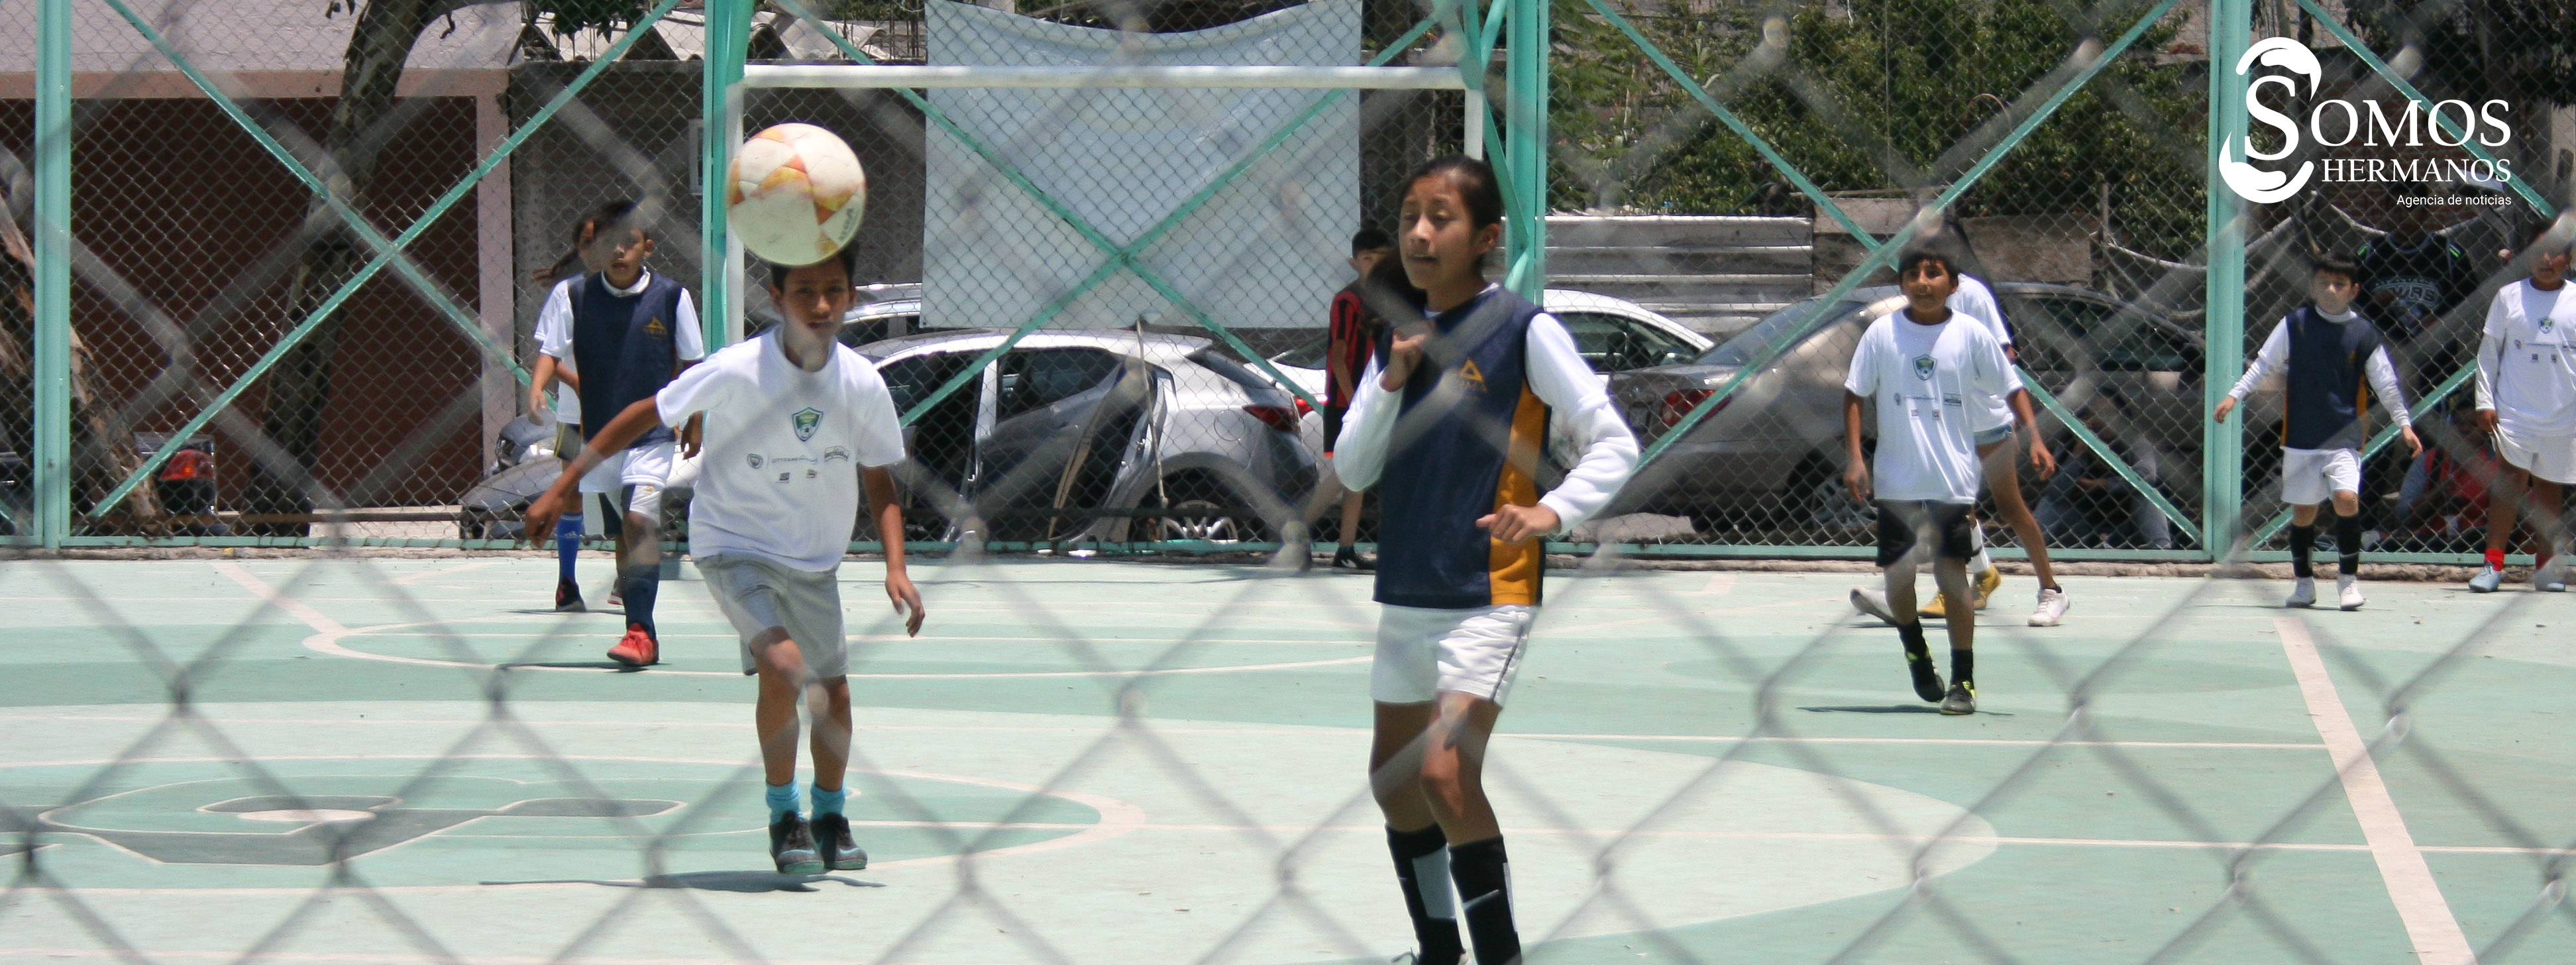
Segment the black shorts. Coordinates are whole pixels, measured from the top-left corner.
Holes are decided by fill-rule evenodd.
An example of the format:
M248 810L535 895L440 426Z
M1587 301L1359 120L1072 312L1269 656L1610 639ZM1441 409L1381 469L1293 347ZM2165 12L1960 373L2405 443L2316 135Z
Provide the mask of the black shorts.
M1323 448L1326 455L1332 454L1339 436L1347 407L1328 406L1321 409L1324 430Z
M1970 521L1971 504L1915 500L1898 501L1878 500L1875 504L1877 511L1877 565L1884 568L1903 560L1916 550L1919 540L1927 529L1937 538L1933 554L1940 558L1967 560L1975 554L1973 527Z

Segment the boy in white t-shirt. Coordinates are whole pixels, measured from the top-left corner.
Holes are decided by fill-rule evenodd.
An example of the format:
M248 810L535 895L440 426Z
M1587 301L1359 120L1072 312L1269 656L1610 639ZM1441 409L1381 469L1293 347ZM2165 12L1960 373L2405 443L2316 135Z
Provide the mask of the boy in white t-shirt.
M2562 510L2563 485L2576 482L2576 334L2576 287L2567 284L2573 245L2569 235L2552 223L2534 233L2531 276L2500 289L2490 306L2477 357L2476 402L2478 424L2492 435L2504 470L2490 490L2489 533L2484 565L2469 583L2474 592L2493 592L2501 586L2505 555L2516 531L2518 505L2529 491L2529 519L2538 537L2533 589L2548 592L2565 592Z
M2369 436L2366 415L2372 391L2400 429L2412 456L2421 453L2394 368L2379 331L2354 307L2364 281L2356 264L2337 254L2316 258L2310 284L2312 302L2291 312L2274 328L2243 377L2213 412L2214 421L2222 423L2245 396L2276 375L2285 379L2281 497L2294 508L2290 541L2296 583L2284 605L2302 609L2316 603L2312 561L2319 507L2331 499L2336 515L2339 608L2350 612L2365 605L2357 580L2363 530L2359 514L2362 471L2359 450Z
M597 243L599 216L595 211L574 225L572 253L564 260L582 269L556 281L541 306L533 335L538 351L529 389L527 410L534 419L547 411L546 396L558 381L564 390L554 393L552 412L556 425L555 450L558 458L569 465L583 444L579 370L570 349L571 327L571 293L588 274L606 270L614 252ZM576 582L575 563L585 523L582 507L577 506L559 521L554 535L559 567L554 601L557 612L580 612L587 607ZM554 277L555 268L540 269L540 281Z
M805 874L864 868L867 857L850 836L843 783L851 731L846 648L836 574L856 521L862 483L885 554L885 590L910 634L917 634L925 611L905 568L903 517L890 467L906 458L894 400L870 362L835 339L852 299L850 250L834 258L792 269L772 265L770 295L786 321L763 335L721 350L601 427L567 474L529 508L528 532L543 532L567 506L578 477L649 430L704 416L707 443L690 515L691 548L711 594L741 637L741 670L760 679L755 720L765 768L773 861L781 873ZM798 815L794 782L799 697L812 708L813 820Z
M1931 661L1915 599L1916 574L1925 557L1933 559L1936 585L1953 601L1970 600L1966 563L1977 552L1969 516L1980 485L1983 461L1977 437L1996 428L1999 403L2011 388L2011 367L1999 342L1982 322L1962 318L1947 306L1960 277L1948 256L1920 249L1902 257L1897 275L1909 305L1874 321L1858 343L1845 384L1846 484L1856 500L1877 505L1878 564L1885 572L1887 605L1899 634L1917 695L1952 716L1974 713L1973 613L1958 613L1946 622L1952 655L1952 678L1946 693ZM1874 461L1862 453L1864 405L1877 405L1877 446Z

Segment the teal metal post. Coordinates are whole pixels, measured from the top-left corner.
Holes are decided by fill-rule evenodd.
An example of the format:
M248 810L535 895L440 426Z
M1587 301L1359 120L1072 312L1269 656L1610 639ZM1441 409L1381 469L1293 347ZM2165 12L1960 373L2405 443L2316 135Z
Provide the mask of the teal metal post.
M2210 0L2210 106L2208 123L2206 281L2204 412L2213 410L2243 373L2246 208L2217 175L2222 146L2243 143L2247 136L2246 87L2235 66L2251 43L2251 0ZM2205 426L2203 459L2204 545L2216 562L2234 556L2242 528L2242 419Z
M35 316L33 320L34 497L33 534L46 548L59 548L70 529L70 288L72 0L38 0L33 233Z
M1545 287L1545 214L1547 207L1547 141L1548 57L1551 33L1548 0L1510 0L1508 5L1506 82L1507 90L1503 176L1510 179L1514 189L1506 195L1520 204L1506 219L1508 276L1507 287L1536 303Z
M701 322L710 350L728 343L736 293L732 289L740 269L730 257L727 218L730 155L736 136L729 125L728 98L739 96L737 84L743 78L753 0L707 0L705 46L703 55L701 133L701 201L702 241Z

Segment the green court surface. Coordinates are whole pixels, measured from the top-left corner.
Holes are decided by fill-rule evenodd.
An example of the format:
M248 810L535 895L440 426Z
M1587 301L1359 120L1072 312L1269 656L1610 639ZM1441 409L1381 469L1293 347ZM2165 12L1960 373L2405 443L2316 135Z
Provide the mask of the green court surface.
M873 867L804 879L769 872L750 705L734 638L692 574L662 590L663 667L618 673L602 661L620 617L547 612L550 560L500 558L19 562L0 563L0 814L11 871L0 907L0 960L276 961L1113 963L1386 961L1410 938L1364 779L1374 608L1366 576L1100 561L916 561L930 619L920 639L902 639L868 561L844 565L858 731L851 814ZM1851 614L1852 573L1557 572L1486 777L1510 842L1517 910L1532 962L2564 962L2576 959L2576 919L2555 883L2576 839L2576 598L2379 582L2362 612L2283 611L2278 583L2071 577L2074 611L2059 629L2020 627L2033 582L2013 577L1980 627L1981 714L1945 719L1910 695L1893 631ZM605 596L606 561L584 561L593 599Z

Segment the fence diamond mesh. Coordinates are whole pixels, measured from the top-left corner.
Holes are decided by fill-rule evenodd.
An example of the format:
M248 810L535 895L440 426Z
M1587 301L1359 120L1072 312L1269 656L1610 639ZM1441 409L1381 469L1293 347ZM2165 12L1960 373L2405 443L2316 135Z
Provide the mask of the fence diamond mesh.
M9 751L0 756L0 957L268 961L1363 961L1405 947L1352 715L1378 612L1321 555L1376 542L1375 501L1346 520L1326 452L1327 311L1360 228L1392 229L1406 171L1462 149L1497 159L1512 217L1493 274L1560 318L1645 452L1611 509L1550 543L1556 569L1523 688L1484 773L1520 860L1511 884L1530 961L2561 961L2576 942L2552 689L2565 667L2549 596L2398 598L2351 620L2269 611L2280 586L2219 578L2081 585L2100 622L1982 630L1990 705L1967 736L1924 733L1879 694L1888 629L1848 619L1838 577L1651 568L1652 557L1867 557L1875 519L1845 492L1841 381L1864 325L1890 311L1897 251L1942 245L1995 290L2034 406L2016 488L1980 510L2002 555L2213 563L2280 558L2280 393L2260 386L2223 430L2210 412L2328 252L2360 258L2427 450L2413 459L2376 418L2361 493L2373 561L2468 563L2483 546L2496 455L2462 410L2469 351L2495 292L2533 271L2532 233L2568 203L2563 55L2495 53L2520 8L2052 2L1089 3L1040 9L876 2L363 4L41 0L69 49L46 48L42 18L0 22L0 170L9 258L0 258L0 496L10 547ZM704 245L728 109L746 132L798 120L839 133L870 174L844 342L877 366L904 417L903 534L935 617L920 641L872 603L890 532L852 531L853 798L876 868L815 878L744 872L760 758L743 746L730 630L711 608L666 600L675 667L605 675L600 622L529 611L543 566L514 552L527 502L561 473L549 413L530 410L539 314L602 203L635 201L657 271L699 291L711 348L778 325L764 265ZM2343 179L2275 204L2233 201L2210 148L2245 27L2323 62L2289 114L2335 99L2389 111L2506 98L2509 136L2371 153L2307 140L2265 163L2512 160L2514 179ZM1455 71L1438 89L743 85L710 102L705 74L800 65L1397 65ZM303 550L172 562L64 557L133 546ZM1213 567L1053 563L1068 556L1228 553ZM866 910L765 907L774 891L849 889ZM67 175L68 243L48 243L43 169ZM67 124L40 129L39 89L66 80ZM44 271L58 258L72 280L49 318ZM686 551L687 485L664 533ZM2552 519L2513 558L2552 548Z

